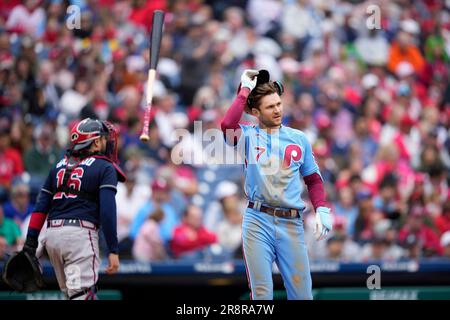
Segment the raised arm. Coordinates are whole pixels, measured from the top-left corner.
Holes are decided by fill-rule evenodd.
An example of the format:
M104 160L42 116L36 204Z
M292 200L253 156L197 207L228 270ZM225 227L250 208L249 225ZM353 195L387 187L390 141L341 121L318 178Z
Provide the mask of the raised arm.
M231 144L236 145L240 135L241 130L239 126L239 121L241 117L244 110L246 104L247 98L251 91L256 85L256 76L258 73L258 71L249 69L243 72L241 79L240 89L237 95L229 109L227 111L221 123L221 129L224 134L226 141ZM234 141L230 139L234 136Z

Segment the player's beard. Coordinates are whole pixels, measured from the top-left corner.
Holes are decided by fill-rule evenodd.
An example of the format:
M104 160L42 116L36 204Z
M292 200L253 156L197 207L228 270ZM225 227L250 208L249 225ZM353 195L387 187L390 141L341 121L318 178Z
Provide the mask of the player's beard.
M267 118L263 116L260 117L260 121L264 128L271 128L271 129L280 127L282 122L282 115L280 114L278 118L274 118L276 117L273 115L269 118L268 116Z
M107 142L108 140L106 139L101 141L101 146L100 151L102 154L106 154L107 146Z

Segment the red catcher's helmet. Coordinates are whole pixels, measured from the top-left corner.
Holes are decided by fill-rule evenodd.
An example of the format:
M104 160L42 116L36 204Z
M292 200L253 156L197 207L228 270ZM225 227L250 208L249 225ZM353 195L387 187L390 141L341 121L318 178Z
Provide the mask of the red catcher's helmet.
M90 146L94 140L103 136L107 136L107 145L106 150L104 155L108 157L111 161L117 162L117 132L113 125L106 121L101 121L96 119L86 118L77 124L73 127L70 134L71 146L71 151L79 151L84 149Z

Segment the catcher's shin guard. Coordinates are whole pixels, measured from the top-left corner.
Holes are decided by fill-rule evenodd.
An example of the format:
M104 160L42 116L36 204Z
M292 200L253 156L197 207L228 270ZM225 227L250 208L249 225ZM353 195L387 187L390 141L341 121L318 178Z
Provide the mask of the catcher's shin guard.
M96 286L94 284L94 286L74 294L68 298L70 299L68 300L98 300L97 296L96 294L98 290Z

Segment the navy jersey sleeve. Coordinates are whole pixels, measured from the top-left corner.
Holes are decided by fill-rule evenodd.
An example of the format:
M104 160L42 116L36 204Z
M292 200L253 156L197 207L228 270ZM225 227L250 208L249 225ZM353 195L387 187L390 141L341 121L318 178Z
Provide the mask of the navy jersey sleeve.
M115 168L111 164L107 164L101 173L99 186L100 190L99 195L99 207L101 224L106 241L109 253L118 253L117 223L115 194L116 194L118 179Z
M118 181L117 173L115 169L112 164L108 163L104 168L104 169L101 174L99 186L100 190L103 188L108 188L116 190Z

